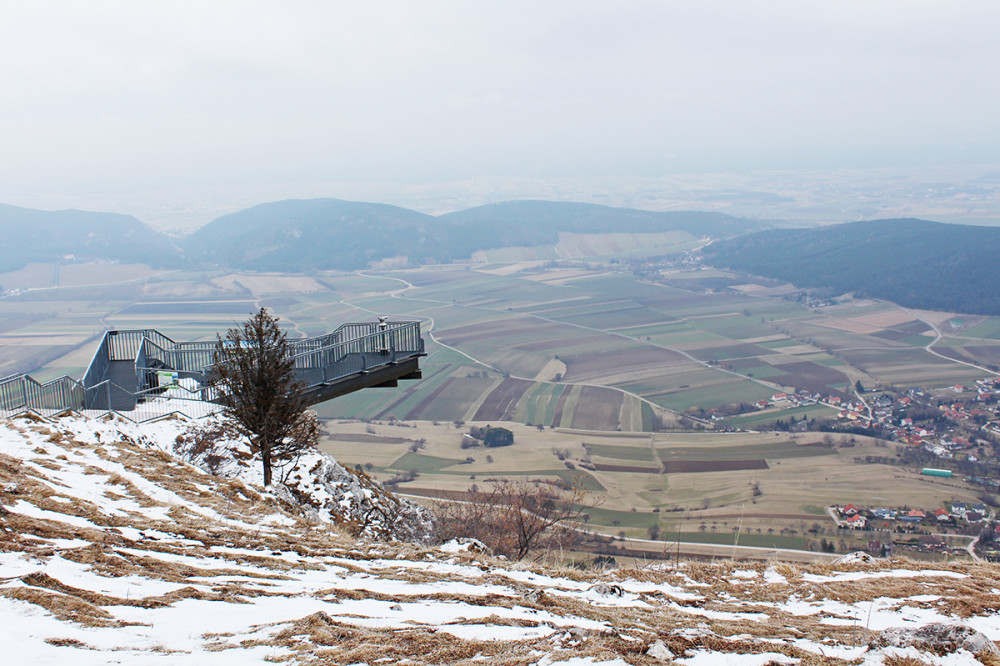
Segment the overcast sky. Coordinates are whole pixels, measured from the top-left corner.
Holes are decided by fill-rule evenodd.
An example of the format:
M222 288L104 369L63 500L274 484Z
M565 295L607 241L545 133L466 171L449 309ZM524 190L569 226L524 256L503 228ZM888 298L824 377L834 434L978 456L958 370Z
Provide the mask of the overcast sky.
M141 2L0 0L0 200L56 201L68 194L126 195L140 191L253 187L276 183L369 180L443 181L483 176L548 177L619 177L707 171L946 165L1000 162L1000 3L995 0L832 0L566 1L251 2Z

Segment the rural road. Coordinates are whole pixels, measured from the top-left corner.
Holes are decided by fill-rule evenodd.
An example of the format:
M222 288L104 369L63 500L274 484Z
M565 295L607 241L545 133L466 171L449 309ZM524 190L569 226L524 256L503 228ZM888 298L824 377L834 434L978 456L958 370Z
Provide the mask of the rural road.
M939 353L931 348L942 339L943 335L935 324L923 318L911 311L895 304L891 304L901 311L923 323L930 327L935 333L935 339L923 347L927 352L942 359L975 368L985 373L993 375L1000 375L1000 373L976 364L956 359Z
M836 524L838 528L842 526L843 522L837 515L835 508L831 506L826 507L826 512Z
M978 535L974 537L966 535L960 535L944 533L934 533L931 535L946 538L969 538L969 543L964 546L964 548L975 562L983 562L982 558L976 554L974 549L979 540L980 536Z

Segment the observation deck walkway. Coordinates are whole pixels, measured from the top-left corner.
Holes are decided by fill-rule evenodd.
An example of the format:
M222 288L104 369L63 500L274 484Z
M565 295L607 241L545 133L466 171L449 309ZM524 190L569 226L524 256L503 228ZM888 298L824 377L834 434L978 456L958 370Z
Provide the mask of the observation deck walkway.
M125 413L133 421L145 421L175 412L198 417L220 411L218 390L208 383L208 372L215 358L218 342L177 342L152 329L106 331L83 379L78 380L65 376L43 384L24 374L0 379L0 418L31 411L46 415L69 410ZM313 405L364 388L397 385L399 379L420 379L419 358L425 355L418 322L381 320L377 322L349 323L326 335L289 341L297 380L303 384L306 403Z

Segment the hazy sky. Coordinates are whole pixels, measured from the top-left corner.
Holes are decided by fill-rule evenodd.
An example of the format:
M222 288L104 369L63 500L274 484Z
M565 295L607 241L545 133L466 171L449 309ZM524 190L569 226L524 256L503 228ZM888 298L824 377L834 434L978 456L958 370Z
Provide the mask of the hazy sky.
M35 200L84 193L112 196L163 189L249 188L277 183L365 180L442 181L485 176L596 177L647 176L681 172L956 164L1000 162L1000 3L995 0L667 1L457 2L205 1L140 2L0 0L0 200Z

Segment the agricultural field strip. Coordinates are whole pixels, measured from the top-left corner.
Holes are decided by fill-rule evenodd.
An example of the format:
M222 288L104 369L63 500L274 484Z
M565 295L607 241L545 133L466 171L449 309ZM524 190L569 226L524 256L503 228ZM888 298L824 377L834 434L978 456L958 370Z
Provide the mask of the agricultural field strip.
M561 383L536 380L532 377L517 376L512 374L511 378L540 383L565 386L569 384L582 387L604 388L619 391L655 408L662 409L681 416L680 413L653 402L639 395L618 387L592 383L567 382ZM461 355L476 364L495 372L502 372L493 366L457 348L440 341L434 334L434 318L428 315L423 315L424 319L429 320L430 326L426 331L428 336L434 343ZM577 327L585 330L617 336L627 340L633 341L631 337L582 325L552 320L525 312L526 315L556 324ZM440 306L450 307L456 305L428 299L419 299L397 295L412 287L408 282L399 278L391 278L397 279L408 286L390 294L394 297L409 300L417 300L434 303ZM341 299L343 304L374 314L379 314L372 310L351 303L346 299ZM700 364L712 369L708 364L702 363L682 352L677 352ZM488 308L476 308L472 306L460 306L475 309L482 309L493 313L497 312ZM695 417L689 417L708 425L712 424ZM654 345L669 351L678 351L658 345ZM737 373L729 373L743 379L747 378ZM756 382L761 384L767 386L762 382Z
M695 363L710 370L731 375L745 381L749 381L771 390L783 390L783 386L770 382L764 381L722 368L716 367L698 359L685 351L646 341L644 344L680 354ZM553 324L573 327L596 333L615 336L631 342L635 342L633 337L617 332L593 327L582 324L551 319L531 312L525 312L522 314ZM655 408L664 409L679 416L683 415L680 411L655 403L640 395L616 386L608 386L603 384L568 382L576 386L602 387L617 390ZM419 300L425 302L434 303L440 306L454 306L455 304L432 299L416 298L401 294L415 286L402 278L391 277L407 286L389 293L391 297L409 300ZM433 317L426 316L431 322L431 329L428 330L428 334L434 342L455 352L484 367L497 371L493 366L437 339L433 332ZM716 317L743 316L738 313L722 313L715 315L704 315L693 319ZM479 309L495 314L503 314L490 308L481 308L474 306L460 306L475 309ZM954 361L948 357L934 353L947 361ZM344 304L353 307L360 307L352 304L343 299ZM523 377L514 378L535 381L533 378ZM908 345L900 349L913 349ZM963 363L977 368L974 364ZM906 313L917 318L912 313ZM702 423L710 424L706 420Z

